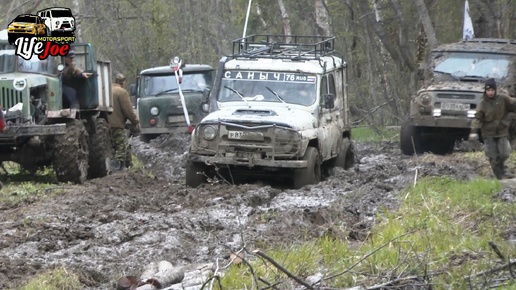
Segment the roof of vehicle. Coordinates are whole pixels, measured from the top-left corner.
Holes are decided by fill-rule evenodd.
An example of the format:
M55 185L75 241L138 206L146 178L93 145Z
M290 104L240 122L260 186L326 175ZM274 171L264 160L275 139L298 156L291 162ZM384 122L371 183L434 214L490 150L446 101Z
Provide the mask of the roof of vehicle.
M40 18L40 16L32 14L19 14L21 15L17 15L14 19L16 19L20 17L29 17L36 18Z
M443 44L433 49L432 52L458 52L462 51L479 52L491 52L503 54L516 54L516 40L507 39L485 38L478 38L474 39L452 43Z
M323 73L325 69L330 70L341 67L345 64L341 56L334 51L335 37L321 36L276 35L264 34L257 34L234 40L233 43L233 53L229 56L230 60L224 65L226 69L285 71L313 73Z
M70 8L62 7L53 7L51 8L44 9L37 11L40 12L47 11L62 10L67 10L71 11L71 9Z
M213 71L214 69L212 66L204 64L185 64L185 65L182 69L183 73L197 72L208 71ZM141 71L140 74L174 74L174 70L169 66L158 66L160 67L155 67L146 69Z

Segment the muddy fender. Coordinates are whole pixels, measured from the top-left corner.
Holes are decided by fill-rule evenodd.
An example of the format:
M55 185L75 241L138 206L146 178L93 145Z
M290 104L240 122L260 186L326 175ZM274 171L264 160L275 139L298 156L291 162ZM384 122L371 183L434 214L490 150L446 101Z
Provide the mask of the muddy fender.
M88 167L88 155L89 155L86 129L83 123L79 120L73 119L68 122L66 133L55 137L54 143L53 162L53 167L57 177L60 182L71 182L81 184L87 180Z
M321 160L319 155L319 151L314 147L307 147L303 160L307 160L307 168L297 169L294 171L293 182L293 187L297 189L309 184L315 184L321 181Z

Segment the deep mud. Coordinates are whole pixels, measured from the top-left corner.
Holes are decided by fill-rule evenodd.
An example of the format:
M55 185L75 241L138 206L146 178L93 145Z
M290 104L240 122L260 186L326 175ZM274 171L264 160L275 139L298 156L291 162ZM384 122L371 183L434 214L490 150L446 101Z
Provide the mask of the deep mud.
M397 143L356 143L357 166L347 171L336 169L324 182L295 191L261 182L234 186L222 182L207 184L195 189L184 186L184 167L189 139L187 135L161 137L147 144L134 139L130 142L141 163L140 169L118 172L104 178L92 180L81 186L65 185L65 192L49 199L34 199L18 205L0 204L0 289L15 288L45 269L63 265L80 273L86 289L112 289L118 278L127 275L139 275L145 265L154 261L167 260L176 265L195 265L218 261L225 264L231 251L237 251L244 243L247 248L255 249L275 243L295 242L324 235L330 235L353 242L364 241L376 215L382 211L396 209L400 192L404 187L413 182L416 171L420 175L451 176L461 179L468 179L476 176L479 164L467 164L452 155L443 157L442 162L425 162L423 158L402 157ZM498 198L514 202L514 192L506 190L498 194Z

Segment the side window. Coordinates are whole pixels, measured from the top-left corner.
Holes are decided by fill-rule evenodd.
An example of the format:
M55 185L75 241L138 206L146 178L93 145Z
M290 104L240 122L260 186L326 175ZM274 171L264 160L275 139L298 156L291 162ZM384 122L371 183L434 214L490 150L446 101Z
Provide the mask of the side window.
M336 91L334 75L332 74L330 74L329 77L329 84L328 82L329 88L329 94L333 94L331 95L336 96Z
M321 78L320 91L319 96L320 100L319 103L322 107L324 103L324 98L323 96L328 93L327 92L328 81L326 76L324 76Z

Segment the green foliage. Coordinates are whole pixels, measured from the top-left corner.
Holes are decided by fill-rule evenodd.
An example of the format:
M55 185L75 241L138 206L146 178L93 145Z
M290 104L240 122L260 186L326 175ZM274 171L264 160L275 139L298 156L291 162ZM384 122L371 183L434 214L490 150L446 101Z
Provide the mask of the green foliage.
M41 274L32 279L24 286L18 289L21 290L76 290L83 289L83 286L80 282L79 276L74 273L67 270L66 268L62 267Z
M507 257L516 250L516 246L506 242L502 237L503 230L515 223L516 209L512 204L493 201L493 194L500 191L501 187L499 181L477 179L469 182L455 180L448 178L422 178L415 187L407 188L401 195L402 203L398 211L386 214L383 210L376 226L372 229L368 239L359 247L350 247L348 241L325 237L299 245L272 245L265 251L268 255L290 272L299 277L304 277L321 272L332 278L326 282L334 287L350 287L358 285L371 285L382 281L371 281L371 277L385 276L392 277L408 275L431 276L432 284L439 289L461 289L468 288L470 284L464 277L492 268L497 258L490 252L488 243L492 241L502 248L502 253ZM243 289L259 282L254 281L249 266L231 267L222 279L223 289ZM251 260L254 275L272 283L288 283L286 275L268 262L258 258ZM490 277L483 277L478 283L486 282ZM475 285L475 278L470 281Z
M399 139L399 128L395 127L383 128L379 128L376 130L374 130L370 127L356 127L352 129L352 140L355 141L378 142L387 141L395 141Z

